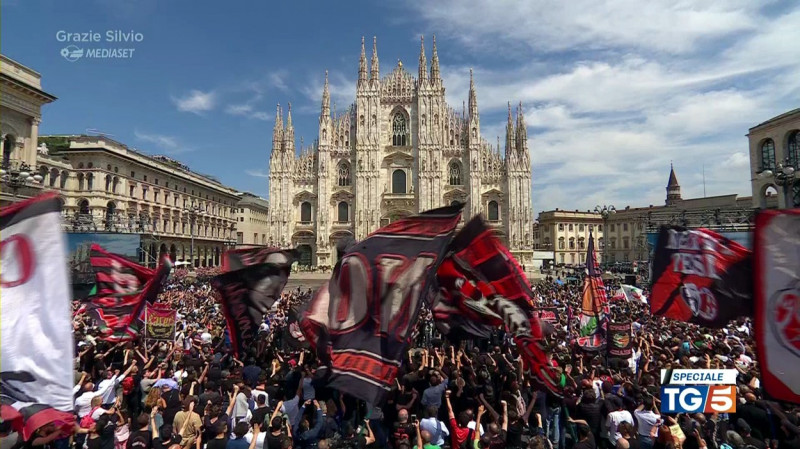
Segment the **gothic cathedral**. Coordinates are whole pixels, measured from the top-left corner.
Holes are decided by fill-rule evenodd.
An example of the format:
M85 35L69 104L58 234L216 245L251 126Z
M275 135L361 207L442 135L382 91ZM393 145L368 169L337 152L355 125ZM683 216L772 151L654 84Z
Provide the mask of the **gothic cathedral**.
M312 147L296 153L290 105L285 122L279 105L273 135L269 174L270 228L270 246L295 247L301 251L301 265L333 266L337 260L336 245L339 240L350 238L361 240L374 230L397 219L458 201L465 203L464 219L481 213L521 264L531 266L533 259L532 175L526 128L521 103L513 119L509 102L504 155L481 136L476 88L471 72L468 103L460 113L446 104L434 36L430 72L423 42L420 49L418 76L416 80L399 62L391 73L381 78L375 39L369 71L363 37L362 42L355 102L343 113L331 112L327 72L322 97L318 138Z

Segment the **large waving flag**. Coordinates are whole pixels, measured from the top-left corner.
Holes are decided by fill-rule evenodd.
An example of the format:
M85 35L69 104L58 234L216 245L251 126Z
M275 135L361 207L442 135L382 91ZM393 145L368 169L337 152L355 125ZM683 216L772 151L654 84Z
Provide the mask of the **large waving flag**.
M513 337L517 348L522 358L527 375L554 394L561 395L560 377L547 360L544 348L544 336L538 313L533 304L534 293L516 260L486 225L480 216L472 219L456 236L451 246L451 254L444 260L437 273L441 289L440 298L445 298L446 307L433 308L437 321L447 321L450 332L459 330L463 322L470 323L465 333L476 335L475 329L504 327Z
M437 209L396 221L374 232L361 242L354 244L337 264L329 283L320 288L305 312L301 324L303 333L325 367L317 372L324 375L329 386L372 404L380 404L393 386L424 300L436 289L435 273L452 238L461 214L461 205Z
M288 280L291 266L298 259L298 253L293 250L265 249L255 248L244 250L238 250L233 254L226 254L222 259L229 260L228 267L236 270L223 273L212 279L212 286L220 292L220 301L226 320L235 354L239 356L257 335L259 326L264 322L264 316L278 299Z
M578 344L586 351L597 351L605 345L605 332L604 328L606 319L609 312L608 301L594 249L594 241L590 232L586 261L586 275L584 281L579 331Z
M3 208L0 217L2 263L1 328L0 395L2 421L7 421L28 440L36 429L51 422L69 434L73 423L73 341L71 317L70 287L66 258L66 243L61 228L61 214L59 202L56 194L47 194Z
M85 308L86 313L93 318L100 330L102 339L115 342L134 340L143 328L143 315L145 303L154 303L164 280L168 276L172 266L171 261L165 256L159 267L155 270L141 266L121 256L108 252L98 245L93 243L90 252L90 260L96 275L96 288Z

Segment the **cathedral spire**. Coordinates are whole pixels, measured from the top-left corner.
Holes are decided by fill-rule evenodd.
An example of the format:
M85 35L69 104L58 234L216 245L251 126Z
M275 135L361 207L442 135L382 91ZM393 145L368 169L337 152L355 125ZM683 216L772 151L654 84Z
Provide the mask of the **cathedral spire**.
M326 69L325 74L325 80L323 89L321 111L321 117L330 117L330 100L329 87L328 76L328 72Z
M289 130L293 130L292 118L291 109L291 104L289 101L288 106L287 122L286 129Z
M367 80L367 63L365 49L365 41L364 36L362 36L361 43L361 51L359 65L359 72L358 85L360 86L364 84Z
M420 85L424 84L427 80L427 60L425 55L424 40L424 36L421 36L421 40L419 62L419 81Z
M377 49L377 38L378 37L374 36L373 41L373 50L371 64L371 70L370 77L372 81L379 82L379 63Z
M521 100L518 107L517 133L519 141L518 145L518 151L522 152L526 151L527 147L527 128L524 117L524 110Z
M515 134L513 121L512 120L512 114L511 109L510 102L508 102L508 111L506 133L506 139L505 150L507 154L513 151L514 145L514 134Z
M478 120L478 111L476 90L473 75L473 70L474 69L470 68L470 78L469 101L469 116L471 120Z
M278 102L276 109L276 115L274 128L274 132L281 133L282 135L283 128L282 117L282 113L280 104Z
M277 104L276 111L275 124L273 130L272 149L273 151L270 157L271 165L274 159L275 151L279 151L281 148L283 133L282 119L281 115L280 104Z
M437 51L435 35L433 35L432 57L431 68L431 74L430 78L433 83L437 83L441 81L440 78L439 60Z
M284 148L292 154L294 154L294 131L292 122L291 109L291 103L288 103L288 110L287 114L286 127L284 131Z
M673 205L678 202L682 201L681 192L681 188L679 184L673 167L671 162L670 167L670 173L667 188L666 186L667 193L666 202L666 206Z

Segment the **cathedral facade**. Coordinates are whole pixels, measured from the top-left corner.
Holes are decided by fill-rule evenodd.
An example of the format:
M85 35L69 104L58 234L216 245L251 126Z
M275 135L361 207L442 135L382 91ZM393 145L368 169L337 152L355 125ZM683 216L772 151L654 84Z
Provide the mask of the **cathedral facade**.
M273 135L269 177L269 245L297 247L301 254L301 265L333 266L340 256L336 249L337 241L350 238L360 240L378 228L400 218L457 202L464 203L464 220L481 213L522 265L533 261L532 177L526 127L521 104L513 117L510 104L503 152L482 137L476 87L471 72L468 102L458 111L446 103L434 36L429 70L423 41L420 50L418 73L416 78L399 62L389 74L381 77L376 40L368 66L363 37L355 101L343 112L332 111L327 76L322 94L318 136L313 145L296 152L290 105L286 117L279 105Z

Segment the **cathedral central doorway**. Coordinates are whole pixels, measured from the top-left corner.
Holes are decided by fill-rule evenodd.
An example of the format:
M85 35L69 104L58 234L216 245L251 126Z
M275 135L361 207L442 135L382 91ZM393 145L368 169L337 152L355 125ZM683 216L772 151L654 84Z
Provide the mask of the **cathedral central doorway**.
M298 265L303 266L309 267L312 266L312 250L311 246L306 244L301 244L303 245L298 245L296 249L299 253Z

